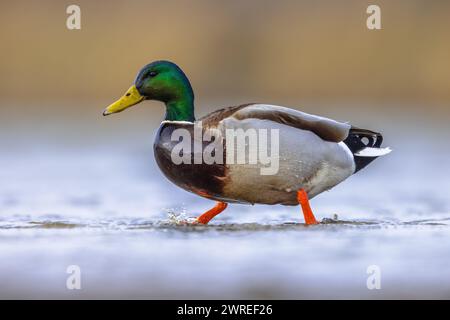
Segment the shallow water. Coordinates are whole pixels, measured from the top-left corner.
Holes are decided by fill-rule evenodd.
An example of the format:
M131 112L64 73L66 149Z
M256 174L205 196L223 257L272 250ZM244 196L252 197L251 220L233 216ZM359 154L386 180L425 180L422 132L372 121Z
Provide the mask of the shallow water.
M14 150L3 154L0 160L0 256L0 298L316 298L450 298L450 201L448 195L450 184L444 164L450 160L450 152L442 149L442 143L429 144L427 138L405 146L404 137L397 135L389 144L395 151L387 157L379 160L332 190L313 199L312 206L322 225L304 226L299 207L232 205L207 226L190 225L185 223L214 204L183 191L168 182L155 167L150 143L141 149L123 145L111 150L93 147L32 150ZM68 265L78 265L81 269L81 290L67 290ZM367 289L367 267L378 265L381 272L381 290Z
M171 220L119 219L81 221L55 217L31 221L17 217L16 222L1 221L1 251L2 298L202 298L448 298L450 273L448 266L450 244L448 240L450 219L432 219L402 222L364 220L352 221L329 220L318 226L306 226L299 222L237 223L216 223L210 226L177 225ZM82 274L82 289L78 291L65 289L66 267L75 264L80 266ZM367 266L374 264L381 268L381 290L367 290Z

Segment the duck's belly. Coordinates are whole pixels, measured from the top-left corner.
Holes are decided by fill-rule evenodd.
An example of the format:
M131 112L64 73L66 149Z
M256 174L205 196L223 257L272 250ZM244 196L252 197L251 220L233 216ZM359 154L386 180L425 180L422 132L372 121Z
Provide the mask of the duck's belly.
M227 182L223 188L223 197L249 203L297 205L297 190L303 188L311 198L333 187L354 173L355 168L353 156L350 151L344 143L336 143L324 141L311 132L268 121L249 119L236 123L229 121L225 124L228 129L238 125L243 129L249 128L256 129L268 129L268 137L270 137L270 129L278 130L278 150L274 144L277 140L272 141L268 138L267 148L269 154L278 152L279 156L273 158L270 164L264 165L259 161L255 164L226 164ZM271 174L262 174L261 169L265 168L267 173L267 167L271 167Z

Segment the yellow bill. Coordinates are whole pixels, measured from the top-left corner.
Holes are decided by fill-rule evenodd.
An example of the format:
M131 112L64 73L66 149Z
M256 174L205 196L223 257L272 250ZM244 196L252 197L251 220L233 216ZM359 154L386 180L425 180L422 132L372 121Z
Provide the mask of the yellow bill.
M144 100L144 98L138 91L135 85L132 85L122 97L115 102L110 105L104 110L103 115L106 116L111 114L120 112L132 106L137 104L143 100Z

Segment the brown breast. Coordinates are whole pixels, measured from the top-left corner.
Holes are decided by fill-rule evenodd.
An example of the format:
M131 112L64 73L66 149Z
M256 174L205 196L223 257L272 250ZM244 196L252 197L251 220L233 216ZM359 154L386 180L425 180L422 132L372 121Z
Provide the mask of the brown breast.
M171 141L171 137L174 130L182 128L190 131L191 141L191 150L194 151L194 142L193 125L185 123L163 123L159 128L154 145L154 153L156 161L160 169L169 180L180 187L186 190L207 198L221 200L222 198L224 185L226 181L226 166L223 164L207 164L203 162L199 164L193 164L194 155L192 151L191 158L191 163L187 163L175 164L171 156L172 150L179 142L175 141ZM203 142L203 148L209 143Z

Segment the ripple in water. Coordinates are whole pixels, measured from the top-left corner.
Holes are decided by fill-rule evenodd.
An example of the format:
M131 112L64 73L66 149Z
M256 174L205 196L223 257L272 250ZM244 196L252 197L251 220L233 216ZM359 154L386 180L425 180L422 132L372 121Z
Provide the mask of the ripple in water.
M333 230L341 228L378 228L418 226L441 227L450 225L450 218L434 219L427 219L408 221L364 220L340 220L336 215L331 218L324 218L319 225L314 225L308 226L300 222L285 222L281 221L277 222L263 223L258 222L250 223L233 223L213 222L207 225L203 225L195 223L195 217L190 216L184 211L177 212L170 209L167 213L167 219L157 220L151 220L139 218L88 220L84 221L78 220L63 220L56 218L49 220L47 216L42 219L31 219L27 216L17 217L13 220L0 220L0 230L17 229L81 229L128 230L166 230L193 231L191 232L212 230L219 231L275 231L298 230Z

